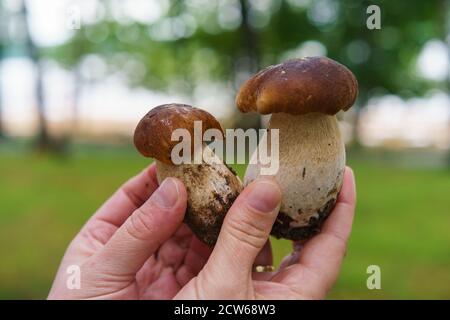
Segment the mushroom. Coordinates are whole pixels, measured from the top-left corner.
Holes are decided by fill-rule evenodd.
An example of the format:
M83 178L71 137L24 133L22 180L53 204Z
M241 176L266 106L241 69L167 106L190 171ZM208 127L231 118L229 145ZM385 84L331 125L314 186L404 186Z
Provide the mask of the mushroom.
M157 179L160 184L166 177L176 177L184 183L188 194L188 199L185 222L199 239L209 245L215 245L224 217L234 201L242 190L242 183L233 171L202 141L201 148L194 148L194 121L201 121L202 125L201 136L209 129L218 129L223 135L223 131L218 121L206 111L183 104L166 104L154 108L143 117L136 127L134 134L134 143L138 151L143 155L155 159L157 171ZM185 129L189 132L191 140L191 158L200 155L201 163L183 163L175 165L172 160L171 156L173 148L180 142L172 140L172 132L176 129Z
M271 129L279 129L279 168L274 177L280 185L283 195L280 211L271 233L276 237L294 240L306 240L319 231L322 224L334 207L342 185L345 166L345 148L335 115L340 110L348 110L355 101L358 89L357 80L350 70L344 66L328 58L322 57L310 57L290 60L264 69L248 80L240 89L237 96L236 103L241 112L257 111L261 114L272 114L266 136L260 144L267 141L269 151L271 140ZM244 178L244 186L261 175L261 168L265 167L258 160L257 148L252 156Z

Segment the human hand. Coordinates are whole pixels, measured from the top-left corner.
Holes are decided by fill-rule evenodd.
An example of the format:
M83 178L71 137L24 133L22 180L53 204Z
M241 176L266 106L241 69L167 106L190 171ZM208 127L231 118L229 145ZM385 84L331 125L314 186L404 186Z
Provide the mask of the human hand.
M243 191L226 216L218 241L208 261L197 277L193 278L177 295L177 299L323 299L338 277L340 266L346 252L347 243L351 230L355 207L356 196L353 172L349 167L345 169L343 186L334 209L330 216L325 222L320 233L315 236L304 244L294 243L294 252L285 258L276 272L252 273L255 259L262 261L266 265L272 265L270 247L267 245L270 231L278 213L281 196L279 188L273 180L266 179L253 182Z
M354 208L355 196L353 176L350 170L346 170L344 185L335 210L325 224L321 233L309 241L303 249L300 259L298 250L285 260L278 271L271 273L252 273L252 264L270 265L272 260L268 239L270 230L277 214L281 195L277 185L273 181L266 179L253 182L236 201L226 218L217 244L211 257L211 249L200 242L182 222L186 204L186 192L181 182L175 179L169 179L152 195L157 187L155 168L151 167L128 182L111 197L88 222L68 248L49 295L49 299L98 298L113 299L163 299L175 297L182 299L206 298L210 299L291 298L322 298L336 279L350 231ZM69 265L79 265L81 270L81 289L69 290L66 285L66 270ZM168 191L168 198L163 198L164 190ZM270 213L255 211L253 207ZM170 207L167 202L174 202Z
M72 242L66 252L56 276L48 298L53 299L170 299L191 279L199 272L206 262L211 250L197 239L186 225L182 224L186 207L187 197L185 188L181 182L174 178L168 178L158 187L155 165L151 166L127 182L92 216ZM80 267L81 289L69 289L66 284L68 277L67 268L74 265Z

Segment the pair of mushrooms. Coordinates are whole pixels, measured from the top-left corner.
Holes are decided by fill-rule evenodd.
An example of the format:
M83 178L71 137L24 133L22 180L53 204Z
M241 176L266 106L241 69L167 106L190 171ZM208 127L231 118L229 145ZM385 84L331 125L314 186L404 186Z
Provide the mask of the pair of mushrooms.
M321 56L299 59L294 59L262 70L247 81L240 89L235 103L241 112L258 112L262 114L272 114L267 135L271 135L271 129L279 129L279 169L274 177L281 187L283 196L279 214L272 230L273 236L294 240L305 240L319 231L321 225L334 207L342 185L345 162L345 149L335 114L341 110L347 110L355 103L358 85L353 73L344 66L330 59ZM219 159L209 163L173 165L171 158L172 149L179 142L171 140L172 131L179 128L187 129L193 135L195 121L202 121L202 132L212 128L223 131L217 120L205 111L182 104L170 104L155 107L140 121L135 131L134 142L140 153L147 157L153 157L156 161L158 182L162 182L167 177L176 177L183 181L188 193L188 203L185 221L199 239L209 245L215 245L224 217L243 187L241 181L231 169ZM257 162L257 149L245 174L244 186L260 176L262 165ZM201 152L214 158L212 151L204 144ZM200 152L192 147L191 152ZM265 142L270 143L269 137Z

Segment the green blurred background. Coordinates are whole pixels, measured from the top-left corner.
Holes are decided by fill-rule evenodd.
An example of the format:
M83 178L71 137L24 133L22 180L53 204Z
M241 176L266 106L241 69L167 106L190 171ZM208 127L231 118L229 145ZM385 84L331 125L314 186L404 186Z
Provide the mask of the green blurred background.
M234 98L237 89L251 74L263 67L295 57L325 55L347 65L359 79L360 91L357 103L348 113L338 115L348 151L348 163L355 171L358 195L357 213L347 254L340 277L329 298L399 299L414 298L450 298L450 7L450 1L239 0L142 1L76 0L0 0L0 299L40 299L46 296L65 248L86 220L119 185L150 162L134 150L131 137L136 123L151 107L168 102L189 103L212 112L226 128L261 128L267 120L255 115L242 115L235 109ZM381 290L369 290L366 285L368 265L378 265L381 269ZM273 240L277 263L292 249L289 241ZM380 29L369 29L366 22L380 9ZM236 165L236 170L243 177L246 165ZM369 5L377 5L374 11L368 10Z

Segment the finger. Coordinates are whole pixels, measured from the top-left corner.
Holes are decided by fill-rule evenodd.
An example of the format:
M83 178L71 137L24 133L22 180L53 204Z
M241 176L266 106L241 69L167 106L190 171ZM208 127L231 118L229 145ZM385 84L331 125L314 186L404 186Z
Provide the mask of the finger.
M197 237L193 236L191 240L190 248L186 255L183 266L177 270L176 278L181 287L186 284L202 270L206 263L212 251L211 247L207 245L200 241Z
M156 166L152 164L137 175L132 178L122 185L99 209L94 215L91 220L97 219L108 222L119 228L131 214L145 202L156 189L158 186L156 175Z
M353 172L350 168L346 168L343 185L336 205L330 216L324 224L321 232L305 244L299 257L298 263L286 268L277 275L277 279L286 284L298 285L299 278L304 276L306 269L308 274L314 275L308 278L313 282L311 285L319 290L327 292L337 278L342 260L345 255L347 243L351 230L354 214L356 197L354 177Z
M68 255L76 261L90 257L104 245L131 214L135 210L144 203L157 187L158 185L156 178L156 174L155 165L150 165L137 175L130 179L119 188L97 211L85 224L72 242L68 249Z
M240 282L250 279L252 271L252 267L256 257L267 241L272 227L278 213L281 199L281 191L277 183L273 180L267 178L263 178L254 181L242 192L229 211L225 218L217 243L205 268L209 276L217 282L226 286L232 286Z
M187 197L185 188L180 180L173 178L167 178L149 199L140 208L136 209L133 213L117 231L106 244L93 258L94 264L99 265L103 272L119 275L129 274L134 275L142 266L147 259L158 249L161 244L173 235L182 222L186 208Z
M294 264L298 263L300 256L301 251L303 247L303 243L299 241L293 241L292 243L293 251L288 255L284 257L280 264L279 268L280 270L285 268L293 264Z
M265 244L261 251L260 251L255 259L254 264L254 266L271 266L273 263L272 247L271 246L270 240L268 240Z
M273 261L273 257L271 244L269 239L266 243L261 251L260 251L255 259L253 269L253 274L252 278L255 280L269 280L272 276L274 272ZM259 269L265 270L262 273Z
M212 251L211 247L200 241L197 237L193 236L191 240L190 246L185 258L184 264L190 267L189 268L196 276L200 271L204 267L210 256Z

